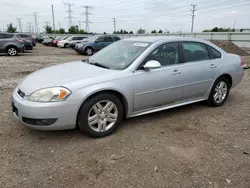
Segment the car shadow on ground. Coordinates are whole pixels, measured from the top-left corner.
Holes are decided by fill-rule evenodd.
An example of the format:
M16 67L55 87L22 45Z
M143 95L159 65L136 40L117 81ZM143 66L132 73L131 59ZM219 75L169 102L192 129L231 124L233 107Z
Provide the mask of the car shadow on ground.
M147 127L149 123L150 125L148 126L157 126L156 123L168 117L183 115L184 115L188 112L189 113L206 108L206 106L201 103L194 103L196 104L192 104L179 107L149 114L123 120L115 133L112 134L126 134L126 132L130 132L136 124L141 124L138 126L144 126L142 122L147 122ZM48 131L34 130L27 127L23 126L23 131L31 137L35 139L54 141L67 140L71 140L72 138L76 139L87 140L95 139L89 137L85 134L81 132L78 128L71 130Z

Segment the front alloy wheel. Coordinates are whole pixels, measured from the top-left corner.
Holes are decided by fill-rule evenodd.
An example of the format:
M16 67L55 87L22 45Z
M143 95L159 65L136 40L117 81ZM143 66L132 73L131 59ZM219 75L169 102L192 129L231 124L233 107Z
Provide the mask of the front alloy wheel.
M10 56L16 56L18 53L16 48L14 47L10 47L9 49L8 47L7 54Z
M90 127L93 131L100 132L104 132L112 128L112 127L115 123L117 121L118 115L118 110L116 106L113 102L107 100L105 101L101 101L96 103L90 110L88 116L88 123Z
M93 49L89 47L88 48L87 47L85 51L88 56L92 56L93 54Z
M118 126L120 122L123 117L124 109L122 104L119 98L116 96L110 93L102 93L92 97L82 104L82 106L78 114L78 125L81 130L82 131L88 134L89 136L94 137L103 137L108 135L114 132Z

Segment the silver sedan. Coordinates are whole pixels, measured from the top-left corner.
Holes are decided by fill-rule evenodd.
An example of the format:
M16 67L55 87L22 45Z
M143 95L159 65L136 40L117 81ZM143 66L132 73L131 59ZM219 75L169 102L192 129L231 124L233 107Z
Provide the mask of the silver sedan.
M242 59L237 55L229 54L211 43L207 41L190 38L158 37L139 37L119 41L107 47L85 60L62 64L40 70L29 75L15 88L12 98L12 104L14 115L23 123L29 127L42 130L74 129L77 125L84 132L93 137L101 137L106 136L114 132L122 119L146 114L205 100L209 105L217 107L223 105L228 96L230 89L239 84L243 76Z

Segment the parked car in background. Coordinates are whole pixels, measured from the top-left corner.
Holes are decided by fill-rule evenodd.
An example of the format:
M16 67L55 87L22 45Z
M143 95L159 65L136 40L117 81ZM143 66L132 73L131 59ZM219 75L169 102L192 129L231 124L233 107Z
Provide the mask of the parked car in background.
M18 55L18 53L23 51L25 50L24 46L24 42L23 39L20 38L15 36L14 34L8 33L0 33L0 53L6 53L10 56L14 56Z
M116 41L120 40L120 38L116 36L112 35L99 35L95 36L89 37L88 41L80 43L75 46L75 51L80 54L84 54L89 56L93 55L93 53L98 51L111 44Z
M32 45L35 46L36 46L36 42L35 37L34 39L31 35L22 33L17 33L16 35L20 36L22 39L26 40L31 41Z
M23 39L24 43L25 50L33 50L33 46L31 42L31 41Z
M58 47L57 46L58 42L62 40L64 40L68 38L68 36L63 36L55 38L52 42L52 46Z
M53 37L45 37L42 43L44 45L48 46L52 46L52 43L54 39Z
M70 37L69 37L65 39L58 42L57 46L63 48L68 48L70 43L70 42L82 40L83 38L84 37L72 36Z
M193 103L201 101L205 101L210 105L216 107L223 105L228 97L230 89L234 87L240 83L243 77L243 61L238 55L230 54L221 49L210 42L203 40L193 38L179 37L139 37L135 38L126 39L116 42L100 51L93 56L87 59L70 63L61 64L40 70L29 75L14 89L12 97L13 101L12 105L14 114L18 119L29 127L37 129L47 130L73 129L77 126L84 132L93 137L101 137L106 136L114 132L122 119L146 114Z
M69 42L69 47L73 49L75 48L75 45L79 43L88 41L88 37L78 37L78 40L73 40Z

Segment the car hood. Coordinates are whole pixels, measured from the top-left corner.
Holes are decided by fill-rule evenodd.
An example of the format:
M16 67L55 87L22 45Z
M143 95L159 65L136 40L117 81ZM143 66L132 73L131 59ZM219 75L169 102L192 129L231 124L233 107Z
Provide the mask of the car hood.
M99 67L80 61L74 61L76 62L66 63L62 64L53 66L39 70L27 76L19 86L19 87L26 95L30 95L33 92L40 89L45 88L59 86L64 86L70 89L74 89L78 87L84 87L94 83L92 82L100 82L104 81L104 78L113 73L120 72L116 70L111 70Z

